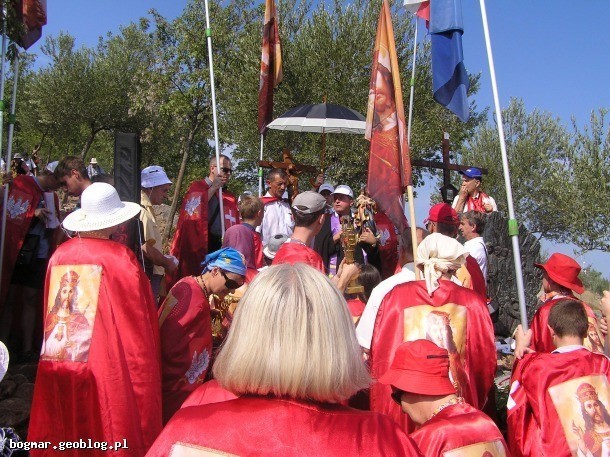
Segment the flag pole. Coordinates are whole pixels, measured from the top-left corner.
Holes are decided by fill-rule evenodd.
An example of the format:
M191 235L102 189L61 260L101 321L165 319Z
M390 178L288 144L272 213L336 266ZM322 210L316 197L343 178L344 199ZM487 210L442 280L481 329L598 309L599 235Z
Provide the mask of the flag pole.
M418 23L416 14L414 16L415 28L413 50L412 74L410 81L410 94L409 111L407 133L407 142L410 149L411 144L411 138L412 116L414 100L414 90L416 65L417 47ZM418 245L417 240L416 222L415 218L414 203L413 187L410 182L407 187L407 199L409 203L409 215L411 232L413 255L414 262L416 262ZM415 274L416 280L420 280L420 272L418 268L415 268Z
M206 33L208 49L210 75L210 79L212 102L213 123L214 131L215 145L216 161L217 173L221 172L220 163L219 137L218 133L216 103L213 66L212 45L212 32L210 27L209 14L208 0L205 0L206 28ZM219 212L221 219L221 231L222 237L224 237L225 229L224 214L222 192L222 186L219 190Z
M17 87L19 68L19 55L16 51L13 64L14 66L13 72L14 76L11 104L9 119L8 141L7 148L7 165L10 164L12 151L12 143L15 119L15 111L17 91ZM6 222L9 188L8 182L4 187L4 193L3 198L4 202L2 214L2 225L0 237L0 278L2 277L3 271L3 265L6 236ZM4 60L3 58L2 69L2 82L0 85L0 89L4 90ZM3 44L5 44L4 37L3 38Z
M5 106L4 98L5 80L5 69L6 47L7 40L6 31L6 26L7 8L5 3L3 9L3 20L2 29L0 73L0 157L1 157L3 133L4 114ZM0 231L0 278L2 278L2 274L4 259L5 233L9 187L8 183L3 185L3 198L2 225ZM1 171L2 176L6 172L10 172L10 164L9 155L7 155L4 167Z
M259 184L258 185L258 196L260 197L262 196L263 186L263 170L261 166L259 166L258 171ZM264 134L261 134L260 138L260 159L258 160L262 161L263 159L263 146Z
M500 106L492 52L487 19L485 0L480 0L480 5L490 72L500 144L504 177L507 199L509 216L508 227L508 232L512 242L515 271L519 303L519 307L522 327L524 331L528 331L528 323L522 269L518 235L518 223L515 217L509 168L503 126L502 114Z

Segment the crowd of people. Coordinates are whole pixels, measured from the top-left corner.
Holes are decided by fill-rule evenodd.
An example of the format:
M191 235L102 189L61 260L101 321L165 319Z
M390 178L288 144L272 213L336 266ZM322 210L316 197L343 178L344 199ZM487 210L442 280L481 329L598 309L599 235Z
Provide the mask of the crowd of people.
M487 296L488 252L483 235L487 214L497 210L495 201L481 190L482 172L474 166L462 172L463 184L454 202L433 205L414 242L409 229L400 234L383 214L370 212L366 225L358 213L366 199L344 184L333 186L320 175L311 189L287 198L288 174L279 168L268 171L265 196L234 195L226 188L234 171L230 157L211 158L208 177L191 183L183 199L171 244L164 248L156 206L164 202L173 183L162 167L153 164L141 170L141 202L123 202L94 158L88 166L78 157L68 157L50 164L37 174L19 174L12 179L9 189L0 299L0 338L18 358L39 360L27 438L32 456L55 455L54 444L83 440L117 443L113 453L132 456L234 455L524 456L557 455L601 456L610 453L610 360L603 354L610 306L610 291L603 296L601 317L574 295L584 292L577 261L557 252L537 266L543 275L541 303L527 331L516 327L515 359L507 408L507 429L498 429L494 377L497 367L496 347ZM55 191L61 187L80 201L77 209L63 216ZM136 246L126 245L117 233L137 219L141 234ZM85 455L81 449L65 449L61 455Z

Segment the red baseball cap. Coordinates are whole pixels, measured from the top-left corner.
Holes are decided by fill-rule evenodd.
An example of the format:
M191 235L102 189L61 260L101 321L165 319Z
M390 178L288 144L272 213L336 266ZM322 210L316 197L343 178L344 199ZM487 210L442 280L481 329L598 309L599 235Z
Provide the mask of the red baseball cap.
M584 292L583 282L578 277L581 271L580 265L572 258L566 255L559 253L555 253L550 256L546 263L542 264L536 263L535 266L544 270L547 274L549 278L558 284L563 286L580 294Z
M382 384L393 386L405 392L427 395L444 395L455 394L456 390L449 378L449 356L447 350L439 347L429 340L420 339L415 341L402 343L397 349L393 360L390 369L377 380Z
M445 224L458 226L460 221L457 212L449 204L445 203L438 203L431 207L429 213L428 218L424 221L424 225L430 222L444 223Z

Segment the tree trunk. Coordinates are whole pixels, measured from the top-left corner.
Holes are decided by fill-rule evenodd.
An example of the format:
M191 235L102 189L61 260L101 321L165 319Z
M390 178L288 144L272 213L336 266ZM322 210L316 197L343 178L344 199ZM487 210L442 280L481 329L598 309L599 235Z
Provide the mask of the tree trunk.
M101 128L96 129L92 127L91 128L91 132L81 152L81 159L85 160L86 155L88 151L92 145L98 132L102 130Z
M174 193L169 213L162 236L162 247L164 247L173 227L173 222L177 209L181 189L187 162L194 137L200 125L196 124L189 132L186 140L183 144L182 151L182 160L177 179L176 178Z

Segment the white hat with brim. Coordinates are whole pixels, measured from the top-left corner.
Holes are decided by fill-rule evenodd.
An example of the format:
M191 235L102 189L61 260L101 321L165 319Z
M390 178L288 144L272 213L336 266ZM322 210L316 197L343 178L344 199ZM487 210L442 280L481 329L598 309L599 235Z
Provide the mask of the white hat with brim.
M85 189L81 196L81 208L68 215L63 222L63 226L68 230L76 232L84 232L98 230L116 226L130 219L139 214L141 210L141 206L135 203L129 202L122 202L115 188L106 183L97 182L92 184Z

